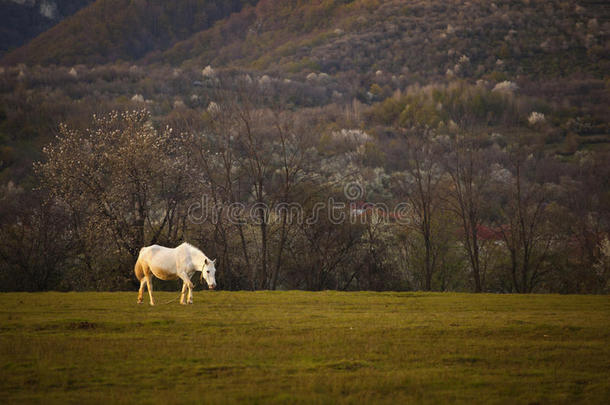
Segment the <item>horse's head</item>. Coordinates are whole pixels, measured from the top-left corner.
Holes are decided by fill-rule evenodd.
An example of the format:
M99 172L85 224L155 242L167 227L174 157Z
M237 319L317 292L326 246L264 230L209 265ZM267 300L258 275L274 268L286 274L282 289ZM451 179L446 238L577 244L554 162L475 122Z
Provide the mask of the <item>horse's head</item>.
M202 276L206 281L210 290L212 290L216 287L215 274L216 269L215 268L215 264L216 260L210 260L206 258L204 261L204 265L202 271Z

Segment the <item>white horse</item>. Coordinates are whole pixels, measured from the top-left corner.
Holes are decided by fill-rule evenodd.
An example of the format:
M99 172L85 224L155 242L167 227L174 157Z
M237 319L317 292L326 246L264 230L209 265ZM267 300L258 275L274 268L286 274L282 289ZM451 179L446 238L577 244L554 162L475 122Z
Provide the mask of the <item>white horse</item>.
M174 280L178 278L183 279L183 285L180 300L180 304L186 304L185 294L188 287L188 303L192 305L192 292L193 284L190 279L194 272L198 271L202 272L201 277L207 281L209 289L213 290L216 286L215 277L215 260L211 260L200 250L185 242L175 248L169 248L157 245L148 246L141 249L134 270L136 276L140 282L140 287L138 295L138 304L142 303L143 299L143 293L145 284L147 285L150 299L150 305L154 305L154 300L152 294L152 280L151 273L161 280Z

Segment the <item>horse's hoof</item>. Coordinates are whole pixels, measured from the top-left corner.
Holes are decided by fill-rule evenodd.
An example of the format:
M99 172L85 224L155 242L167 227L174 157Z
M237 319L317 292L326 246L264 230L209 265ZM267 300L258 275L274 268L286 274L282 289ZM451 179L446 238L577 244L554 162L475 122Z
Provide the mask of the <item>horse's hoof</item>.
M155 306L155 304L156 303L152 302L151 301L150 306Z

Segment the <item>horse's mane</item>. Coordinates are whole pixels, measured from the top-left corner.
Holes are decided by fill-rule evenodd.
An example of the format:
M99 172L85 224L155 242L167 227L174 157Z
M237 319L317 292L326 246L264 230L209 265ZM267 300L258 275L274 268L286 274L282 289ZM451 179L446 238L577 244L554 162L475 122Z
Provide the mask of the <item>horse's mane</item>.
M203 257L209 260L209 259L201 250L189 243L185 241L180 245L185 245L190 248L201 254Z

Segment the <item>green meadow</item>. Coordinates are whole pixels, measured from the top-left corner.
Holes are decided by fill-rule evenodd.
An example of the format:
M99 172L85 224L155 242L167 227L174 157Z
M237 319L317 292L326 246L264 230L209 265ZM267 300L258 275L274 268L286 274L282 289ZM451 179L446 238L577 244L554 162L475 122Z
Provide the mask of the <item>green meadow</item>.
M252 292L196 291L193 305L183 306L171 301L178 293L155 292L158 306L136 305L136 291L115 293L0 293L0 403L105 403L261 403L394 403L539 403L608 403L610 396L610 301L609 296L503 295L444 293L306 292Z

